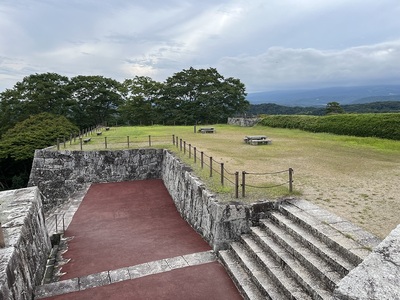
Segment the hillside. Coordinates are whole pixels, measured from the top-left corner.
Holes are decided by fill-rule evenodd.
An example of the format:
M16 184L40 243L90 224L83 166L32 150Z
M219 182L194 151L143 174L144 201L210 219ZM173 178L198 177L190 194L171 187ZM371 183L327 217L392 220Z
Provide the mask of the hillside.
M379 86L368 86L346 87L335 87L310 90L294 90L276 91L252 93L248 93L247 100L252 104L273 103L275 104L289 106L324 106L329 102L336 101L343 105L382 101L400 101L400 86L394 85L383 85Z
M247 114L254 115L266 114L271 115L325 115L325 107L317 107L285 106L272 103L267 103L263 104L251 104ZM342 105L342 107L346 113L381 113L396 112L400 112L400 101L387 101L385 102L374 102L370 103L358 104Z

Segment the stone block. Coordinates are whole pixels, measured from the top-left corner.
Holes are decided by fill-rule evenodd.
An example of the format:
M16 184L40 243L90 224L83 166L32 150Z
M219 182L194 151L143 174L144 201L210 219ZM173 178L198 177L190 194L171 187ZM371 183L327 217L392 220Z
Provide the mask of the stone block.
M82 290L101 286L110 284L111 282L108 271L104 271L99 273L87 275L79 278L79 289Z
M338 283L338 287L334 292L334 299L341 300L353 300L370 299L368 300L400 299L400 225L390 233L375 249L371 254L366 257L364 261L360 264Z

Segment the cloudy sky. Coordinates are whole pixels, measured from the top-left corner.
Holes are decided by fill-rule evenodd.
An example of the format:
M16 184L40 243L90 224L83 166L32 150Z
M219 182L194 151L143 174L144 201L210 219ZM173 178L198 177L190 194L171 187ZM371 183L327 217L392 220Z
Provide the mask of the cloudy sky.
M223 76L239 78L247 86L247 92L309 88L347 85L396 84L400 83L400 0L146 0L0 0L0 92L12 87L26 76L37 73L53 72L70 77L81 75L100 75L121 81L136 76L148 76L160 82L182 69L215 67Z

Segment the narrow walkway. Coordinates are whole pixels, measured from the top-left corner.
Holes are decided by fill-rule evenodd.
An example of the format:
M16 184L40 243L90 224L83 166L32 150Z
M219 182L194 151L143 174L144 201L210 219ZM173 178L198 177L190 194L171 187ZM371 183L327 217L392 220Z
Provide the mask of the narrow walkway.
M145 276L157 274L177 269L204 264L216 261L216 257L213 251L205 251L207 252L202 252L169 258L142 264L114 270L106 271L81 277L65 280L44 285L37 288L35 292L35 299L53 299L52 297L69 293L76 292L98 287L104 286L123 281L140 278ZM61 299L56 297L55 299Z
M41 286L36 289L36 299L54 299L58 300L71 299L242 299L239 293L223 267L217 261L209 245L182 219L161 179L117 183L93 184L87 192L65 233L66 238L72 238L68 243L68 251L62 256L70 261L60 270L64 274L59 282Z

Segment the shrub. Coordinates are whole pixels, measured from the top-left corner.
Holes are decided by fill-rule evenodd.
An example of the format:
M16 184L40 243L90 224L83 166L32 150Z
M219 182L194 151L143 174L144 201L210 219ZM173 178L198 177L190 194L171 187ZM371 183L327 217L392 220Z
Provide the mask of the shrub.
M341 135L347 135L365 137L376 137L396 140L400 140L400 113L383 113L381 114L343 114L323 116L287 115L266 116L260 123L261 125L273 127L288 128L294 128L314 132L323 132Z

